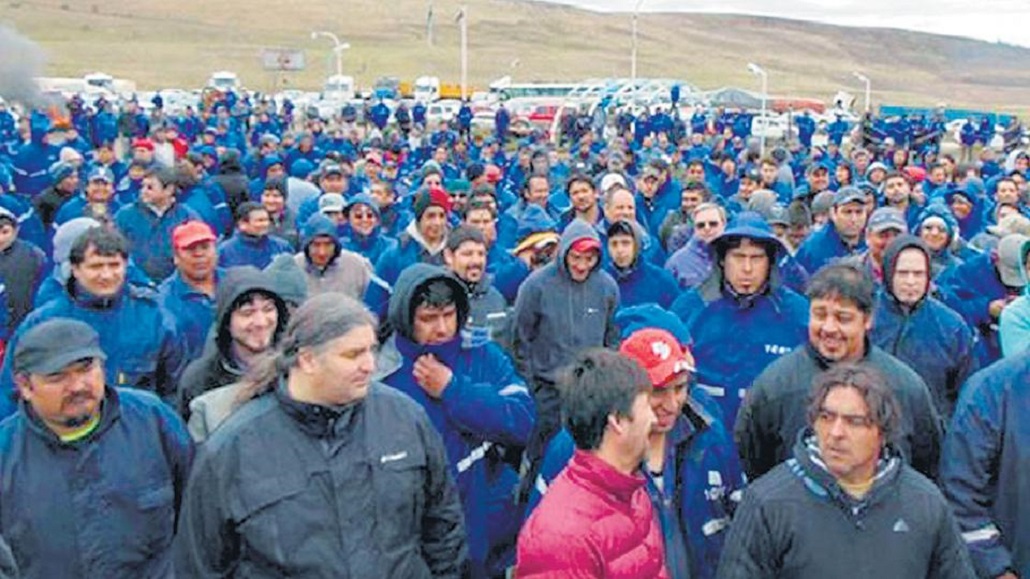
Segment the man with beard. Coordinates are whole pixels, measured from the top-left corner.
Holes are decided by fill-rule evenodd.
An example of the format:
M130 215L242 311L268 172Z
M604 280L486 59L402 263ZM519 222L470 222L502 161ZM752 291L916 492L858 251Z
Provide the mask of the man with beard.
M586 175L580 174L570 177L566 185L566 192L571 202L571 207L560 216L559 229L563 229L574 219L579 218L594 226L602 221L603 215L599 202L600 197L593 181Z
M105 359L98 334L84 322L56 317L27 330L13 351L13 372L20 400L19 411L0 426L0 532L11 549L23 577L172 577L171 546L180 503L193 456L193 446L181 420L155 396L138 390L117 388L105 383Z
M206 392L240 380L257 359L272 348L286 324L288 316L286 302L275 292L274 281L268 275L251 267L240 267L227 270L217 289L215 324L204 348L204 354L189 365L184 372L180 384L179 410L188 419L190 401Z
M360 300L364 295L372 273L372 264L361 255L343 248L337 234L337 227L327 216L316 214L311 216L303 228L301 251L292 257L297 266L304 274L307 286L307 295L312 296L324 293L341 293Z

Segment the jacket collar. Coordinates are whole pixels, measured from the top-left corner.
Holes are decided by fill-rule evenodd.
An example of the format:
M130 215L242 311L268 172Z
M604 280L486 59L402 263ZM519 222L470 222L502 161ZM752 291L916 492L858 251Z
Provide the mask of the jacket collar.
M595 494L602 495L609 495L618 501L624 503L631 502L633 495L646 485L646 479L641 472L630 475L623 474L607 463L590 452L576 449L568 468L569 474L578 484Z
M70 277L67 286L69 296L72 302L77 306L89 309L98 310L112 309L119 305L128 291L129 281L123 282L123 286L114 296L104 297L97 296L87 291L76 281L74 277Z
M95 440L106 432L120 417L120 401L117 391L113 388L105 386L101 410L100 422L92 433L81 439L71 442L65 442L44 423L35 413L30 404L23 400L19 402L20 409L24 414L28 429L35 435L40 437L49 445L57 447L76 447Z
M289 394L284 380L280 379L280 383L275 390L275 395L285 413L294 420L302 431L315 438L337 438L348 429L354 418L356 411L361 405L363 401L359 401L339 407L312 404L298 401Z
M855 514L882 499L885 493L885 489L897 480L904 463L899 451L893 446L889 444L882 449L880 458L876 466L872 487L862 499L856 499L845 492L823 462L816 438L811 428L807 428L799 432L794 449L794 457L788 460L787 464L793 474L802 480L807 490L818 497L832 500L840 505L850 507Z

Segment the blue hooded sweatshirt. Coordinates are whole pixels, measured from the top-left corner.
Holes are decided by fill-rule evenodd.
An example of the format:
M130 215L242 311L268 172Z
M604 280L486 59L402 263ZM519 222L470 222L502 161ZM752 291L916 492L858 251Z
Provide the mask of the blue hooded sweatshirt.
M634 223L623 221L631 232L635 247L635 255L632 263L626 268L618 268L609 256L606 260L605 270L614 278L618 285L621 299L620 308L650 303L668 309L679 294L679 287L676 281L668 271L641 259L641 237L645 234L640 226Z
M218 246L219 260L219 266L225 268L248 265L263 269L268 266L277 255L284 253L293 253L293 249L288 242L280 238L269 235L257 237L237 231L234 236L224 241Z
M444 343L424 345L414 341L414 305L426 284L436 281L448 283L457 301L458 329L462 328L470 309L465 289L457 278L440 267L416 263L401 273L390 301L388 318L393 334L384 344L378 358L376 379L405 393L421 405L442 437L462 501L468 533L472 577L485 579L503 573L505 568L514 563L514 547L520 520L512 498L518 479L516 469L504 459L506 450L522 448L527 442L534 423L534 406L528 390L507 355L494 343L465 344L461 331ZM429 354L453 371L453 377L439 398L432 397L419 385L413 375L414 364L421 356Z
M894 295L893 280L899 256L906 249L918 249L926 256L928 268L930 261L929 250L922 241L912 236L903 236L894 241L883 254L884 284L877 295L870 338L873 343L910 366L927 384L940 414L946 421L950 419L960 387L978 366L974 350L975 338L973 331L958 313L930 295L930 281L924 289L928 294L912 306L903 305Z
M683 320L695 340L693 352L697 361L698 386L702 388L718 402L729 425L733 424L744 396L754 380L770 363L806 341L808 334L808 303L805 298L780 284L778 270L771 267L769 277L757 292L749 295L736 294L724 276L723 266L716 257L712 275L699 286L681 295L672 306L672 312ZM760 215L744 211L720 237L713 241L713 251L716 255L720 245L734 238L746 238L772 244L775 249L774 261L785 251Z

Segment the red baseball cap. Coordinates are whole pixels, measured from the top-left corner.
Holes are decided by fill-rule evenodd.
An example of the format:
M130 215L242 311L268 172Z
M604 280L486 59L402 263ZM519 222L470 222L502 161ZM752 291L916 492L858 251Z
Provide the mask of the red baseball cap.
M155 146L152 140L148 138L134 138L131 143L131 149L142 148L151 151L155 151Z
M659 388L665 387L671 379L684 372L691 372L695 370L690 358L682 346L670 332L655 328L646 328L636 331L622 342L619 348L620 353L636 361L647 373L654 387Z
M601 245L598 239L588 237L583 237L573 242L570 246L570 250L579 253L586 253L590 251L601 251Z
M184 223L176 227L173 231L172 237L173 247L177 249L185 248L197 243L205 241L216 241L217 238L212 229L205 222L193 220Z

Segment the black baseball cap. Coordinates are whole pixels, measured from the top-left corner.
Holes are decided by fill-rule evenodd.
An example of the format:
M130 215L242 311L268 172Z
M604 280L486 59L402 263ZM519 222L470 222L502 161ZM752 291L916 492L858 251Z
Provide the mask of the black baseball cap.
M59 372L71 364L84 359L106 359L106 355L100 346L99 336L93 328L81 321L65 318L57 318L44 322L29 329L17 343L14 354L13 367L14 373L49 374Z

